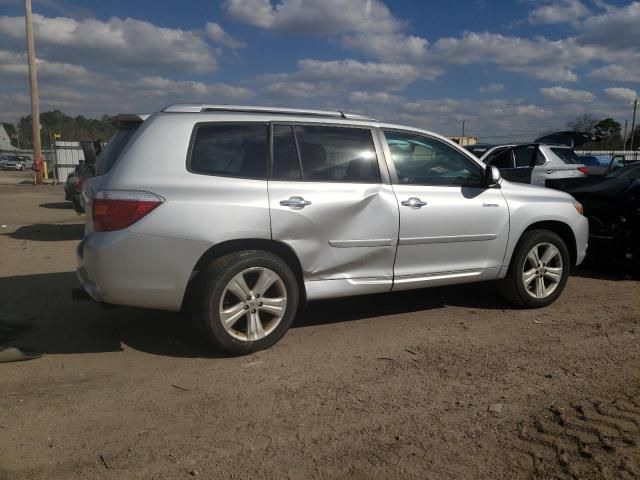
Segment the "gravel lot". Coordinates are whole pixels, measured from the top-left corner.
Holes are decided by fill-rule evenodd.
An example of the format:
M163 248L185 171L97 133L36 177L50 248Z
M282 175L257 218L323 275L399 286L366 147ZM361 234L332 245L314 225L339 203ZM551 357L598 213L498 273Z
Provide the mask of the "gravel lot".
M0 479L99 478L401 478L434 479L595 478L618 479L640 478L640 283L609 272L576 270L560 300L547 309L532 311L512 309L498 298L492 285L476 285L320 302L309 305L283 340L272 349L242 358L222 358L209 354L181 315L126 308L104 309L89 302L72 302L70 292L76 284L74 249L83 232L82 221L64 200L62 186L30 186L30 174L1 172L0 181L0 320L30 324L34 330L11 344L46 353L41 359L0 365Z

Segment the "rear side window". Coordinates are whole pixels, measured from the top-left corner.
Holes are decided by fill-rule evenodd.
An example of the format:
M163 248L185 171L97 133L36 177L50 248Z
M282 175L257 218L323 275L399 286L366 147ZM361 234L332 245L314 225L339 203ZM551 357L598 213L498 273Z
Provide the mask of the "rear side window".
M322 126L305 126L297 125L292 128L287 126L274 126L274 178L295 180L301 178L306 181L344 182L361 183L380 183L380 174L371 131L367 129L344 127ZM296 165L293 147L299 157L299 164Z
M141 124L141 122L136 123L131 122L129 123L122 124L108 142L96 160L95 165L95 175L98 176L107 174L111 169L129 141Z
M513 157L510 149L502 149L494 151L490 154L488 159L485 160L485 163L494 166L501 169L506 168L514 168Z
M193 140L189 162L189 171L200 174L258 179L266 179L268 160L268 126L264 124L203 124L197 126Z
M537 148L530 146L526 146L522 147L518 147L513 150L514 152L516 163L516 168L528 168L532 166L534 153L537 152Z
M271 178L278 180L301 180L302 178L299 159L298 152L292 126L286 125L275 125L273 129L273 168Z
M577 155L572 149L568 148L553 148L552 146L551 151L556 155L566 164L579 164L580 162Z

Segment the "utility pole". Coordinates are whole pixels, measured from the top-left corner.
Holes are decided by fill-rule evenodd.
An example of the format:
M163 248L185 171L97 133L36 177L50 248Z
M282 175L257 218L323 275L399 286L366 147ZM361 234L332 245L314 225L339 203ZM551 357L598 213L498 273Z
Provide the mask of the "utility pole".
M31 0L25 0L25 17L27 40L27 46L30 86L32 113L33 153L34 161L36 166L35 179L35 184L43 184L43 174L42 170L43 166L42 158L40 132L40 119L39 102L37 82L37 74L35 60L35 55L34 38L32 20L32 11Z
M463 120L462 122L462 126L461 139L460 144L462 145L463 140L465 133L465 124L466 120Z
M636 110L637 108L638 99L637 97L634 101L634 107L632 120L631 131L630 136L631 134L630 146L630 150L633 150L634 145L635 127Z
M627 132L628 120L625 120L624 132L623 137L623 143L622 150L625 150L626 148L626 140Z

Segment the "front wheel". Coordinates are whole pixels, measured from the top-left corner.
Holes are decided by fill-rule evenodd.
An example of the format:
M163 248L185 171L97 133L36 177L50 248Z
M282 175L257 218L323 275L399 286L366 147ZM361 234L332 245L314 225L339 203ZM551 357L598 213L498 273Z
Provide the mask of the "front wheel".
M196 297L196 322L214 348L225 353L234 355L250 353L270 347L282 338L291 325L297 312L299 299L298 283L294 274L288 264L275 255L268 252L252 250L232 253L216 260L202 273L199 291Z
M566 284L570 269L570 258L567 247L562 238L555 233L547 230L533 230L523 234L514 252L506 277L500 281L499 287L502 294L508 301L517 305L529 308L538 308L547 306L554 302L561 294Z

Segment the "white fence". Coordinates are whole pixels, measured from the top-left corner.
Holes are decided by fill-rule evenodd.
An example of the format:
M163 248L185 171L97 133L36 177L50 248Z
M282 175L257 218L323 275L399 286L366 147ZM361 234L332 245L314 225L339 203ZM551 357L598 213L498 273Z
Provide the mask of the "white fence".
M627 161L640 160L640 150L633 151L629 150L628 151L624 150L576 150L577 155L606 155L610 156L617 155L623 155Z
M55 141L55 158L53 159L55 166L50 164L48 165L51 178L53 176L54 168L57 174L56 178L64 183L69 173L73 173L75 168L79 163L79 162L84 160L84 154L79 142L63 141Z

